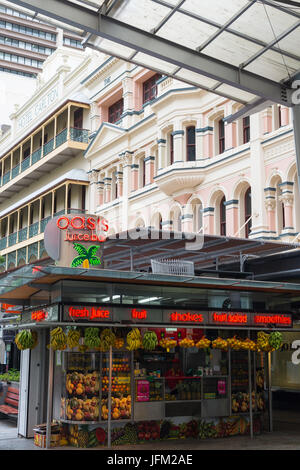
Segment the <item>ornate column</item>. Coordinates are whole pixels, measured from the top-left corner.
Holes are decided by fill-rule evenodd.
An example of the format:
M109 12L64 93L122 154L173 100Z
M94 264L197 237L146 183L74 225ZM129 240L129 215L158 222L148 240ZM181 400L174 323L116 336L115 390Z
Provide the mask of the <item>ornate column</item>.
M120 163L117 165L116 178L116 196L117 198L121 198L123 195L123 173L121 164Z
M174 163L186 161L186 152L184 152L184 132L182 124L180 121L175 121L174 124L172 135L173 135L174 157Z
M158 171L164 169L166 166L166 140L162 131L160 130L159 130L157 142L158 146Z
M213 207L205 207L207 208L203 209L203 222L204 232L208 234L213 235L215 234L215 226L214 228L215 222L215 208Z
M294 197L293 190L294 182L284 182L279 185L281 189L282 193L279 199L284 205L284 213L285 225L283 228L283 234L294 233L295 229L295 226L293 218Z
M202 159L204 154L204 147L203 130L202 132L203 124L202 126L203 120L203 116L201 116L197 121L195 132L196 152L196 160Z
M97 194L96 196L97 188L98 176L99 170L94 169L88 172L89 183L90 181L89 190L89 206L91 214L95 213L97 200L96 202Z
M263 111L262 114L263 133L263 134L270 133L272 130L272 107L269 107Z
M263 132L261 117L261 113L257 113L250 116L251 135L250 144L250 160L251 182L251 197L252 213L253 217L251 221L251 233L249 237L250 239L260 238L266 234L269 230L269 224L266 210L265 201L266 196L264 191L266 179L265 167L264 150L262 146Z
M144 159L145 165L145 185L148 185L153 183L154 179L154 170L155 160L155 156L151 155L151 150L149 147L146 151L146 155Z
M202 136L203 144L203 155L202 153L203 158L209 158L213 157L213 134L214 130L213 126L210 125L210 121L207 116L203 115L202 126L202 128L198 129L197 128L197 132L201 132Z
M104 182L102 177L100 177L98 182L96 183L97 187L97 191L96 192L97 196L96 207L99 206L101 207L104 203Z
M276 236L276 196L275 198L276 193L276 189L274 188L265 188L265 206L267 213L267 222L270 236Z
M131 77L127 76L122 80L123 94L123 113L128 115L123 117L122 123L122 127L127 128L131 126L132 122L132 112L134 109L133 88L133 80Z
M91 133L93 133L97 131L99 127L100 123L100 110L98 104L99 103L94 102L91 104L90 111L90 117L91 129Z
M285 126L289 124L290 119L289 118L289 113L290 111L288 107L281 105L280 108L281 122L281 126Z
M131 192L136 191L139 187L139 162L135 156L132 158L131 171Z
M237 135L236 122L231 122L233 123L227 124L225 122L225 151L233 148L237 146ZM226 104L225 109L225 116L227 116L233 114L232 106L232 102L230 102Z
M110 202L111 202L111 190L112 180L111 169L106 169L105 171L105 175L103 179L104 185L104 203L106 204Z
M131 189L131 170L132 152L126 151L120 154L120 163L122 167L123 173L123 178L122 201L122 208L121 212L122 216L122 220L120 221L122 226L122 231L127 230L128 226L129 202L129 196Z
M189 208L191 208L190 204L189 206L185 205L182 209L181 226L181 231L184 232L192 233L193 231L193 214Z
M226 212L226 235L231 236L241 236L240 234L236 235L238 231L239 227L238 218L238 200L231 200L225 202Z

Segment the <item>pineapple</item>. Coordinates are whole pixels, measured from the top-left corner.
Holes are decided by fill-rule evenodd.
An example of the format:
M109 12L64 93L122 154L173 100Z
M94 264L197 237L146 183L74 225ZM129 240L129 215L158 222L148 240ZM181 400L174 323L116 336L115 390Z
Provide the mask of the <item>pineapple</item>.
M84 426L79 430L78 435L78 447L83 448L84 448L88 447L89 441L89 436L88 427L86 426Z

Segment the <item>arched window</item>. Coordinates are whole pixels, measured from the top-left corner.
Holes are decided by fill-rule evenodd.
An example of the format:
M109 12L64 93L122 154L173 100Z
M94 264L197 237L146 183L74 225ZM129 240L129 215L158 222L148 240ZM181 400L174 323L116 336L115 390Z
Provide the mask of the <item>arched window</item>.
M243 118L243 144L244 144L250 141L250 117L248 116Z
M223 196L220 202L220 234L221 236L225 236L226 234L226 208L225 203L226 201L225 196Z
M246 225L245 226L245 238L249 238L249 236L251 228L251 220L247 221L251 216L252 211L251 202L251 188L249 187L246 192L244 198L244 202L245 214L244 216Z
M219 143L219 152L220 154L224 152L225 150L225 127L223 119L221 118L218 123L218 131L219 133L218 137Z
M196 150L195 131L195 126L188 126L186 130L186 147L187 161L195 161L196 157Z

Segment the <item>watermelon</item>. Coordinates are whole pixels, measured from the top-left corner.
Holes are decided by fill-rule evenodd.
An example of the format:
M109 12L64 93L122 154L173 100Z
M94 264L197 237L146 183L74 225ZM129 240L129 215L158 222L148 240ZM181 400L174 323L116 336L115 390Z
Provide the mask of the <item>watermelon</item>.
M105 442L106 436L105 430L102 428L97 428L95 432L96 436L97 439L100 444L101 442L101 444Z

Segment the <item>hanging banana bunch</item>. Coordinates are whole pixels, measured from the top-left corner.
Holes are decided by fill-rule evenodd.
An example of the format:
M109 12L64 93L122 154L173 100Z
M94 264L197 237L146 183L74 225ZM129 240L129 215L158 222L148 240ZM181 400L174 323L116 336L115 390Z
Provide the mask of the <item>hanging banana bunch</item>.
M110 346L114 347L116 340L116 336L112 331L111 329L107 328L105 328L101 333L100 337L101 343L101 344L100 348L102 352L105 352L109 350Z
M131 351L132 350L136 350L140 348L142 348L142 337L140 332L138 328L133 328L127 335L127 345L128 343L127 349Z
M32 349L37 346L38 340L38 336L36 332L29 329L24 329L17 334L15 338L15 343L18 349L21 350Z
M101 344L101 341L99 335L99 328L91 327L85 329L84 338L84 345L92 349L99 348Z
M53 330L51 330L50 335L50 348L54 350L54 351L59 350L65 350L67 347L67 337L61 327L58 327Z
M67 336L67 345L69 348L73 348L78 347L80 338L81 336L80 332L78 329L74 329L72 328L68 331Z

